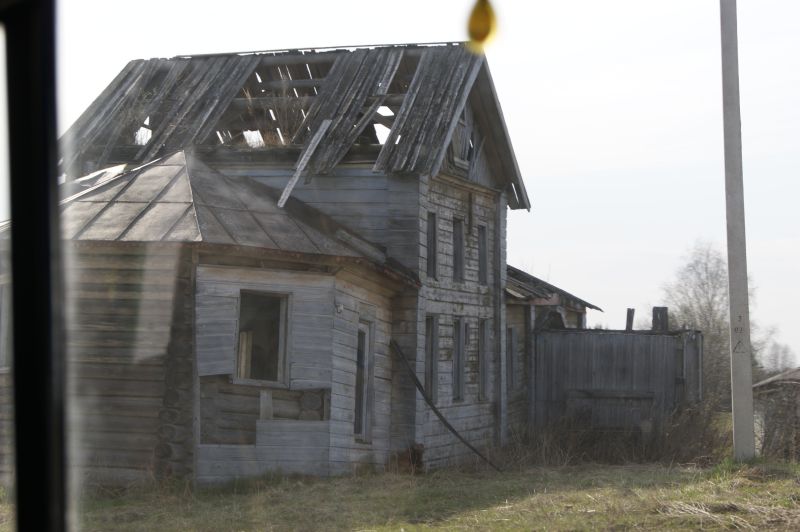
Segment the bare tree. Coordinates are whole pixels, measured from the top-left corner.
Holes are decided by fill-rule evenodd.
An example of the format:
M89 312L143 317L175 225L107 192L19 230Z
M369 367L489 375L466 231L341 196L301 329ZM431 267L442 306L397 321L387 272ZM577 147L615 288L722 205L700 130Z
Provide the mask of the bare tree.
M709 242L697 242L688 255L685 264L679 268L673 281L663 286L664 298L670 309L671 328L686 327L701 330L704 334L703 384L705 398L715 407L730 408L730 367L727 264L723 254ZM754 378L759 379L764 374L757 362L757 354L764 349L766 342L756 326L750 325L753 332L753 350Z

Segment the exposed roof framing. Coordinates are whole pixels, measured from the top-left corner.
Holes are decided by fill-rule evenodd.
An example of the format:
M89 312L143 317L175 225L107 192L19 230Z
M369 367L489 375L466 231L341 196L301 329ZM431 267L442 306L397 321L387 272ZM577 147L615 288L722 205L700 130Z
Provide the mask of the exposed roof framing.
M573 302L595 310L602 311L602 309L563 290L534 276L507 264L507 290L511 289L511 294L514 298L525 300L539 298L548 298L554 294L558 294L569 302Z
M296 161L305 160L298 172L308 177L329 172L356 146L371 145L379 148L374 164L376 171L417 175L436 175L443 164L455 128L468 102L486 138L480 149L494 173L507 186L510 208L530 208L484 57L473 55L460 43L431 46L393 46L317 51L289 51L138 60L130 62L61 139L62 169L71 177L81 176L98 169L121 163L140 165L171 152L197 145L220 149L231 147L261 150L276 148L297 150ZM329 123L313 150L309 150L311 140L325 121ZM384 143L376 135L375 124L390 130Z

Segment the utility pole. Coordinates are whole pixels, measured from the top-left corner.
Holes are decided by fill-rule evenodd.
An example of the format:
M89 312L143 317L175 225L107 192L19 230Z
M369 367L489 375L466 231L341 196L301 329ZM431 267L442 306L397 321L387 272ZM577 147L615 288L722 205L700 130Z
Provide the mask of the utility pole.
M746 245L743 187L741 126L738 63L737 25L736 0L720 0L723 97L726 210L730 317L731 391L733 427L734 458L738 461L750 459L755 456L751 353Z

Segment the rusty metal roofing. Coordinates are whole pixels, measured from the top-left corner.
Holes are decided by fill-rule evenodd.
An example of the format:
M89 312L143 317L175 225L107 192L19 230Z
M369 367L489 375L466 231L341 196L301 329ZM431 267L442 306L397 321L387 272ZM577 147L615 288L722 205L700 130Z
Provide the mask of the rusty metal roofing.
M530 274L507 264L507 282L506 291L515 298L525 300L539 298L548 298L555 294L567 299L578 303L584 306L595 310L602 311L602 309Z
M367 126L380 123L390 130L375 159L374 171L433 176L440 170L458 121L468 101L487 139L485 150L494 174L506 182L510 208L531 208L522 181L491 78L482 56L473 55L460 43L433 46L387 46L319 51L315 50L230 54L131 61L61 138L62 170L72 177L119 163L140 165L189 146L243 146L253 150L298 148L298 162L306 154L304 172L308 175L327 173L338 164L353 146L362 141L378 145L376 133ZM383 108L392 108L392 115L378 113ZM316 132L321 139L311 146Z
M366 258L380 263L386 260L380 249L328 220L326 216L296 200L283 209L276 207L276 191L248 178L233 179L212 169L192 155L181 151L148 165L128 172L62 201L62 232L65 239L104 241L171 242L197 242L255 247L290 252Z

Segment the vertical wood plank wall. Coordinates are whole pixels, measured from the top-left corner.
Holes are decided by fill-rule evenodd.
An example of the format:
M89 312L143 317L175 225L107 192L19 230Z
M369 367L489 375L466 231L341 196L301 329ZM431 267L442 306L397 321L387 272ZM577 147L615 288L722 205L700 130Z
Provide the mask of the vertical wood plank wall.
M479 447L487 447L493 444L496 430L495 392L496 348L495 290L492 280L497 273L495 243L496 193L475 187L459 186L453 181L437 177L422 180L421 199L419 218L421 242L417 268L423 280L420 298L424 303L425 312L439 315L439 353L437 406L458 431L473 444ZM416 439L425 446L424 457L426 466L433 468L465 460L471 454L438 420L422 400L418 397L418 423L421 431ZM464 319L470 332L465 351L465 386L462 400L453 402L453 329L454 317ZM478 326L481 319L490 320L490 336L487 340L488 362L487 369L491 374L487 380L488 388L485 398L479 396ZM435 212L437 221L438 261L437 280L425 275L427 262L427 230L428 212ZM453 218L464 220L464 278L462 282L454 280L453 242ZM479 284L478 224L487 227L488 273L489 284ZM424 377L424 362L417 365L419 377ZM424 333L424 311L420 327ZM419 357L425 357L423 348Z

